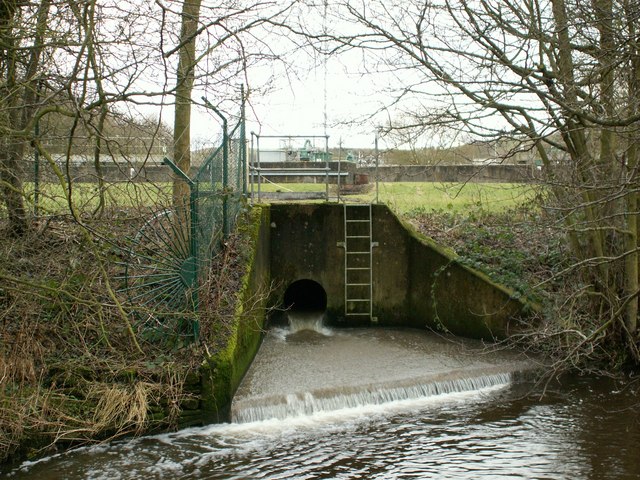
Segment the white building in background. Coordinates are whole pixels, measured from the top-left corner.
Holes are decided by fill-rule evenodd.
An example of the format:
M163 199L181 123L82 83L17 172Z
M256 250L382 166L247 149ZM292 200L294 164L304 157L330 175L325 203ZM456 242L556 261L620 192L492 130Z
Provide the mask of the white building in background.
M504 160L499 158L490 157L486 157L484 158L472 158L471 161L473 165L483 166L492 165L498 165L504 163Z
M120 165L153 166L162 165L164 154L154 154L146 155L142 154L126 155L120 155L112 156L107 153L100 154L100 162L104 165L115 164ZM93 155L89 154L72 154L69 158L69 164L74 166L93 165L94 159ZM65 165L67 161L67 156L63 154L53 154L52 157L59 165Z
M258 152L260 162L284 162L288 161L288 156L287 151L283 150L261 150Z

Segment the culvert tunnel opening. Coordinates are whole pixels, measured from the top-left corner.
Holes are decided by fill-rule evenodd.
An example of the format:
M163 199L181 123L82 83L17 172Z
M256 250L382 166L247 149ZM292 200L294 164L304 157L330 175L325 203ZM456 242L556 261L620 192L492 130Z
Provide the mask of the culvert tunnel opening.
M327 306L327 295L325 290L319 283L312 280L305 279L296 281L289 285L284 295L284 306L291 312L310 312L325 313Z

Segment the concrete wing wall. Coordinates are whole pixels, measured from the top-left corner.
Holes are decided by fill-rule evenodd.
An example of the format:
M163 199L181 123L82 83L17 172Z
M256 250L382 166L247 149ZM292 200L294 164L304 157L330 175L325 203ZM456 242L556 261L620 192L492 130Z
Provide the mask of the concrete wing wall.
M374 208L374 232L379 232L378 240L380 247L376 253L379 266L374 272L376 283L376 302L380 323L405 324L417 327L423 327L473 338L503 338L520 327L520 319L529 316L535 308L519 298L513 290L492 281L487 275L461 264L454 252L415 231L410 225L400 221L385 205ZM397 278L388 278L389 271L395 268L401 270L405 276L406 294L403 304L405 308L387 309L389 290L400 296L400 292L396 285ZM399 302L391 302L392 307L399 306ZM389 256L393 257L391 261L384 259Z

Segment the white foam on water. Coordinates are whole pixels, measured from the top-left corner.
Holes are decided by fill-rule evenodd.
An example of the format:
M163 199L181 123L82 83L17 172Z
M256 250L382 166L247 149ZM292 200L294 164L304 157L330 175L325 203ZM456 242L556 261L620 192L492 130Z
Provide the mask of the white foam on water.
M195 441L203 437L216 439L218 447L185 463L199 467L204 466L218 459L231 455L245 455L255 451L260 451L283 438L291 439L300 436L314 435L320 432L324 434L352 430L364 424L376 422L394 415L425 410L455 403L467 403L474 400L482 399L506 388L510 383L503 383L481 388L477 390L446 393L424 397L396 400L380 404L371 404L354 407L345 407L334 410L319 411L312 414L283 418L274 418L244 423L227 423L195 428L165 435L163 441L169 443L182 439L188 439ZM227 448L219 448L222 440Z
M319 395L309 392L302 394L288 394L280 403L264 404L260 398L245 406L236 404L233 413L233 423L249 423L273 418L280 419L295 417L305 417L318 413L340 411L345 409L360 408L365 408L371 405L392 405L397 402L434 397L446 394L480 391L489 387L505 385L511 383L512 373L499 373L465 378L454 378L402 386L374 386L353 391L337 391L329 395Z
M172 433L162 434L152 437L169 444L178 439L215 436L228 439L245 440L258 437L280 436L288 432L330 427L340 430L353 423L394 415L400 413L426 409L444 404L464 402L484 397L507 387L510 383L506 382L488 386L475 390L450 392L426 397L409 398L378 404L369 404L338 408L334 410L321 410L308 415L301 415L283 418L272 418L241 423L225 423L187 429Z
M287 335L295 334L296 333L307 330L312 331L327 336L333 335L333 331L324 325L324 313L320 312L289 311L287 314L289 323L287 331Z

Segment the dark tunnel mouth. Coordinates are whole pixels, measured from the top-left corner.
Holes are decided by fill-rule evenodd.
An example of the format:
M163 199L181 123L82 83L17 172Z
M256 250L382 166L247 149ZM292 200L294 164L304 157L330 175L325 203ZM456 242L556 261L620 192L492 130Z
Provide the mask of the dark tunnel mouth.
M315 281L307 279L303 279L292 282L284 293L284 306L291 311L308 312L322 312L326 311L327 305L327 297L326 292L322 285Z

